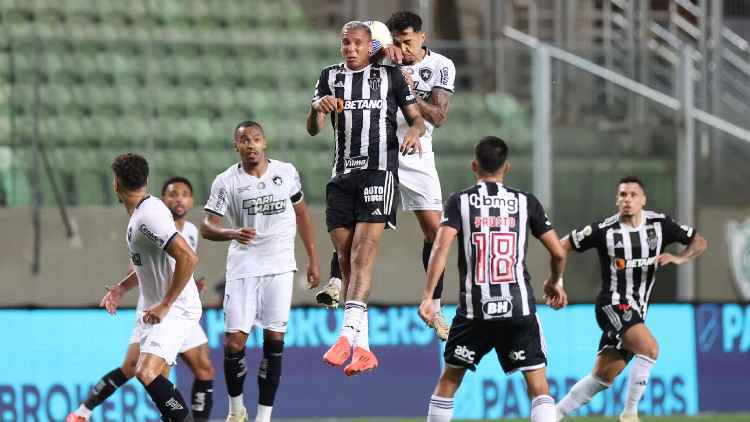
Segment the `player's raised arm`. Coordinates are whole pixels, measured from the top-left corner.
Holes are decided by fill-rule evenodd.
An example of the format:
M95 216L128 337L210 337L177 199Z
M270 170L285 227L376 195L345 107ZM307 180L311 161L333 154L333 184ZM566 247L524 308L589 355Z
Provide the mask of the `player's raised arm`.
M567 305L568 302L566 293L563 286L563 275L565 267L567 254L558 236L554 230L550 230L538 237L550 254L550 274L544 285L545 298L548 305L555 309L559 309Z
M322 71L319 79L316 84L311 106L308 112L306 122L306 128L309 135L314 136L318 134L325 124L325 119L327 114L337 110L337 103L332 91L328 85L328 76L332 69L327 68Z
M166 247L166 251L171 257L175 259L175 264L172 279L162 301L144 312L144 322L154 324L159 323L166 315L172 305L183 290L190 280L199 260L194 251L181 235L177 234L171 238Z

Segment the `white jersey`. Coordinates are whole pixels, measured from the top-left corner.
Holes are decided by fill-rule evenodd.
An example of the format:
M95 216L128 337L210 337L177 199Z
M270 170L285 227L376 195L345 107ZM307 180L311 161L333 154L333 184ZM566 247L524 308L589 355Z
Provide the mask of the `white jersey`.
M426 48L426 55L421 61L411 65L403 65L400 67L410 73L415 86L413 87L416 94L425 101L429 101L434 89L443 89L453 94L456 73L454 64L451 59ZM425 133L421 138L421 144L423 152L432 152L432 137L433 125L425 119L425 123L426 129ZM406 132L409 126L402 111L399 109L397 117L397 136L400 144L403 140Z
M197 227L189 221L185 221L182 231L178 230L181 236L187 241L188 245L192 248L194 252L197 252L198 241L199 237L199 232ZM139 293L139 297L136 308L137 313L143 310L143 298ZM175 263L174 259L170 256L167 256L173 269Z
M296 232L296 217L293 206L302 200L303 196L299 174L292 164L275 160L270 160L266 171L260 178L247 174L239 163L233 165L215 178L205 210L220 216L226 217L231 228L253 227L256 231L256 237L246 246L232 239L228 249L226 272L226 280L283 273L296 270L294 243Z
M148 309L162 301L172 281L175 262L167 253L166 249L175 236L179 234L177 230L171 213L161 200L152 196L147 196L138 205L131 216L127 229L127 242L131 260L139 281L139 309ZM202 309L198 291L191 274L190 280L171 307L170 312L178 312L185 317L199 317Z

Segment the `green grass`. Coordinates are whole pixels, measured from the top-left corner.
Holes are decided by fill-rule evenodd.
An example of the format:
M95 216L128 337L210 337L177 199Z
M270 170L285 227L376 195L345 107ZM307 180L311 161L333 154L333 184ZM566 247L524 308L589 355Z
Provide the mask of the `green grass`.
M693 417L682 416L641 416L641 422L679 422L683 421L692 422L746 422L750 421L750 414L725 414L721 415L691 416ZM377 418L344 419L330 418L325 419L283 419L280 421L289 422L392 422L424 422L426 418L412 419ZM569 417L564 421L577 422L616 422L618 417ZM530 419L502 419L503 422L528 422ZM499 420L495 419L493 420L467 420L464 422L496 422ZM454 422L461 422L461 420L457 420Z

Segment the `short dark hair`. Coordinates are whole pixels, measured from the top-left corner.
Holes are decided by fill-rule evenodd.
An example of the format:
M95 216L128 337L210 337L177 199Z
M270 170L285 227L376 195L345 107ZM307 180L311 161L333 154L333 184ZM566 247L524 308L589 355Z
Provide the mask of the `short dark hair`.
M192 196L193 192L193 188L191 182L187 178L180 176L174 176L167 179L164 183L161 190L162 197L166 192L168 185L176 183L181 183L185 184L189 189Z
M258 122L250 120L246 120L237 124L233 133L233 137L235 136L240 129L248 127L256 127L262 131L260 132L264 132L262 127Z
M398 31L404 31L410 27L416 32L421 32L422 28L422 20L420 16L415 13L408 11L398 11L391 16L386 23L386 25L391 32Z
M365 32L372 39L372 32L370 26L364 22L360 21L350 21L343 25L341 32L342 36L347 33L353 31L359 30Z
M504 140L494 136L486 136L481 139L475 147L475 159L479 165L480 169L484 172L492 174L498 171L505 163L509 153L509 149Z
M149 173L149 166L147 160L143 157L137 154L130 153L126 153L117 156L112 163L111 167L120 184L126 189L131 191L139 189L146 186Z
M646 192L645 186L642 180L637 176L630 175L628 176L622 177L618 182L618 188L620 184L627 183L633 183L637 184L641 188L644 193Z

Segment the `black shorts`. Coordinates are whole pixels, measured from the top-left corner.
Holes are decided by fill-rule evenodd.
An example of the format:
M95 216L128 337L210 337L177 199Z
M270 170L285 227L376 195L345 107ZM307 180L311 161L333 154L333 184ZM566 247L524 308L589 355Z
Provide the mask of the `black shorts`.
M398 195L398 179L394 172L382 170L358 170L350 173L337 175L329 181L326 187L326 224L329 232L337 228L354 228L357 223L385 223L387 228L396 229L396 199Z
M596 306L596 316L597 322L603 333L600 339L598 353L610 348L617 350L626 361L630 361L634 355L623 348L623 336L626 331L633 326L644 322L640 312L635 308L626 304L615 305L611 304L599 303Z
M508 374L518 370L525 371L546 367L547 362L546 353L546 345L539 321L536 315L489 322L471 320L457 314L452 323L445 348L444 357L447 366L469 369L475 371L477 365L484 355L494 349L504 371Z

